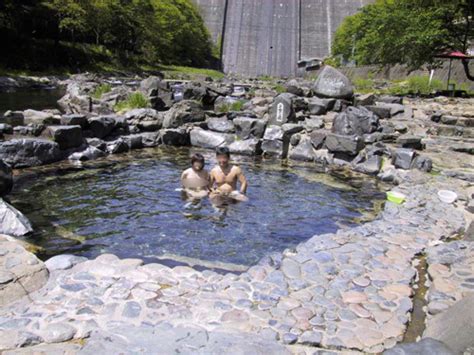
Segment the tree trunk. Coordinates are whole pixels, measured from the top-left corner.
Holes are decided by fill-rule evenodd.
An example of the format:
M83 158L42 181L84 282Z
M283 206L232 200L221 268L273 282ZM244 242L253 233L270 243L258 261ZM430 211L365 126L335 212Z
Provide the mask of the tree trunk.
M463 59L462 62L466 76L470 81L474 81L474 75L471 75L470 72L469 65L469 61L467 59Z

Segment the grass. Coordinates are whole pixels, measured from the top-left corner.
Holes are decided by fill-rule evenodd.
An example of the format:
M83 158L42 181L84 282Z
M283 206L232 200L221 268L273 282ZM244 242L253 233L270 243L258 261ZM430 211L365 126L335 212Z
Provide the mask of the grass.
M156 68L148 67L143 67L143 69L148 69L146 68L162 71L165 75L166 78L175 79L181 79L185 78L192 79L196 77L209 77L214 80L218 80L224 78L225 74L219 71L213 69L199 68L189 67L185 66L169 65L160 65Z
M352 81L355 88L357 92L364 94L366 93L373 92L374 90L374 83L372 79L360 78L354 78Z
M278 84L272 88L279 94L285 93L287 91L285 87L283 85L279 84Z
M112 89L111 85L109 84L101 84L95 88L91 95L94 98L99 99L101 98L103 94L110 92Z
M127 99L119 102L114 106L115 111L118 112L139 108L145 108L149 107L149 103L147 98L141 93L139 92L135 92L128 96Z
M218 112L223 113L233 112L237 112L242 111L244 105L244 101L240 100L237 101L230 104L224 104L219 106L218 108Z

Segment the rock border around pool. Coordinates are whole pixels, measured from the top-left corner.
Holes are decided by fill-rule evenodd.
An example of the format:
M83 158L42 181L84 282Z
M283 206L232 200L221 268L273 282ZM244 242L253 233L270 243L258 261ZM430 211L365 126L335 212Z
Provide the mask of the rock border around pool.
M74 351L87 353L89 349L98 349L101 337L107 336L115 341L102 346L102 350L113 349L126 339L125 352L135 352L138 346L144 351L156 351L158 345L149 338L166 332L181 333L185 327L194 329L190 334L199 334L180 343L172 340L170 346L209 349L209 339L225 334L226 339L233 339L237 349L247 343L274 347L276 353L292 351L294 345L332 349L349 349L374 353L395 346L403 337L413 305L412 298L416 270L413 264L415 257L430 246L464 230L465 223L462 211L450 205L440 203L436 194L438 189L458 182L448 178L412 172L398 189L408 197L404 205L387 203L384 210L376 220L361 226L332 234L318 235L292 249L265 259L241 275L229 274L223 275L210 271L199 272L191 268L179 266L172 269L159 264L145 264L139 259L120 259L113 255L104 254L91 261L67 255L49 259L50 276L47 285L24 299L3 308L0 314L0 349L10 349L37 344L64 342L71 339L89 338ZM223 350L222 340L216 340Z

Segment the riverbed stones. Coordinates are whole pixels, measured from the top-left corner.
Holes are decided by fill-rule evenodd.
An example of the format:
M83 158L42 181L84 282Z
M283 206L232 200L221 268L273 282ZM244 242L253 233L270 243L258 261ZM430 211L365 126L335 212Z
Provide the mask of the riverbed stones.
M6 111L3 115L5 122L6 123L14 127L15 126L21 126L25 124L24 115L22 111L14 111L8 110L10 111Z
M258 138L262 138L265 131L266 121L262 119L258 119L249 117L236 117L233 121L234 126L236 131L236 135L243 139L247 139L253 137Z
M251 138L249 139L241 140L237 140L231 143L228 147L231 153L234 154L244 155L251 156L260 155L262 150L261 149L261 143L259 139L255 138Z
M176 129L161 129L159 135L161 143L165 145L176 146L186 146L190 144L190 135L188 131L182 128Z
M357 136L343 135L331 133L326 136L325 141L325 146L330 152L335 153L344 153L353 156L357 155L364 147L364 144L361 138Z
M233 122L227 119L227 117L211 117L206 121L207 125L208 128L212 131L223 133L230 133L234 132L234 126Z
M0 198L0 233L9 235L18 236L23 236L32 232L33 230L32 226L28 219L19 211L15 208Z
M86 161L93 160L106 156L106 154L104 151L97 148L93 146L88 146L85 150L71 154L68 158L69 160L76 161Z
M349 99L353 97L354 91L353 85L350 81L346 76L336 69L328 65L327 64L319 74L313 86L313 91L317 96L341 99Z
M55 116L55 115L49 112L33 110L32 109L28 109L24 111L23 110L24 120L24 124L39 124L48 125L59 124L60 122L60 118L56 117Z
M63 125L59 126L48 126L45 135L53 139L53 141L57 142L60 148L60 149L64 150L81 146L84 142L81 126L77 125Z

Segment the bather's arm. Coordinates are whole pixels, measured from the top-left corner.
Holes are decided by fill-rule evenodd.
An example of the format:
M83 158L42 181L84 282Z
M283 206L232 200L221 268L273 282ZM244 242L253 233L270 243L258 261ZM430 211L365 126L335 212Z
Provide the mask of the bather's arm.
M240 167L238 169L238 174L237 174L239 182L240 182L240 193L245 194L247 190L248 184L247 180Z

